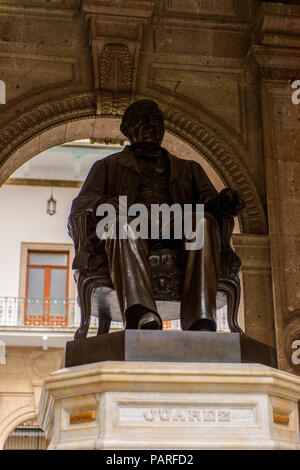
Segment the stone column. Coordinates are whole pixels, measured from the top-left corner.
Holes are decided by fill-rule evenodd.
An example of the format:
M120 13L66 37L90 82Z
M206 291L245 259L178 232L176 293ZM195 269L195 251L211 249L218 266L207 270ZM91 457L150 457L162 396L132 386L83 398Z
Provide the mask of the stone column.
M269 237L264 235L236 234L233 239L234 249L242 261L243 292L244 310L244 323L245 331L248 336L271 346L275 347L276 343L274 321L274 310L272 294L272 282L269 243Z
M292 95L296 90L291 86L296 80L300 80L300 6L264 3L261 7L257 21L256 44L250 53L257 65L261 89L261 94L267 199L269 222L269 231L276 331L279 364L280 368L300 374L300 364L293 363L294 349L300 339L300 232L299 224L300 202L299 182L300 178L300 160L299 156L300 140L300 104L293 104Z

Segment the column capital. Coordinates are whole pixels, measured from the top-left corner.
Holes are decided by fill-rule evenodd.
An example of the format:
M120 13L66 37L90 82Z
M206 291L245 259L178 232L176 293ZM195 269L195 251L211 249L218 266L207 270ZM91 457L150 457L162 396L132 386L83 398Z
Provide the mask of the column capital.
M256 42L260 44L277 47L300 48L300 5L289 5L281 3L269 3L263 2L260 7L257 14L255 29Z
M257 70L257 79L272 81L293 81L300 78L300 5L290 5L279 3L264 3L261 4L257 14L254 27L254 43L250 48L246 60L252 70Z

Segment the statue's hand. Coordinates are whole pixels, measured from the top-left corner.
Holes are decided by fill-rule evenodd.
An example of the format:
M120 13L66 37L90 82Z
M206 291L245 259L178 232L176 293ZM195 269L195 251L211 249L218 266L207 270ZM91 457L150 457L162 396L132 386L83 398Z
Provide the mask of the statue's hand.
M238 215L242 213L246 207L245 199L236 191L227 187L226 189L222 190L219 196L219 209L225 214L233 217Z

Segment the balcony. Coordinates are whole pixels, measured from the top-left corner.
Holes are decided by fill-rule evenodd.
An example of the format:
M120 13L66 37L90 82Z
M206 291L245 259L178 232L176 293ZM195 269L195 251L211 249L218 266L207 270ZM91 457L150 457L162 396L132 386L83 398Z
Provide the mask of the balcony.
M64 347L66 341L71 341L80 323L80 309L76 299L31 298L19 297L0 297L0 340L3 340L7 345L22 346L42 346L45 350L49 347ZM226 315L226 307L217 311L217 323L218 331L228 331ZM98 319L91 316L89 335L95 335L98 327ZM171 321L163 322L164 329L176 329L180 328L180 321ZM119 322L112 322L111 329L115 330L123 328L123 324Z
M38 328L43 329L47 328L56 329L77 329L80 323L80 310L76 299L50 299L40 298L10 297L0 297L0 325L1 329L6 328L27 329L34 329ZM91 328L97 328L97 318L91 317Z
M21 346L42 347L45 351L49 348L64 348L67 341L72 341L76 330L79 326L80 322L80 310L76 299L31 298L19 297L0 297L0 341L2 341L8 346ZM98 327L98 319L91 316L89 335L96 335ZM122 323L116 322L112 322L111 328L114 330L122 328Z

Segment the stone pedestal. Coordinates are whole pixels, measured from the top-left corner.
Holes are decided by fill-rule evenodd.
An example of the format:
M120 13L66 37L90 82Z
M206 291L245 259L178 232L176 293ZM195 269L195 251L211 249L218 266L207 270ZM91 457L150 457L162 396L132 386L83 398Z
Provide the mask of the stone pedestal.
M241 364L142 362L108 361L60 369L45 380L39 411L39 420L50 442L49 449L277 449L300 449L298 403L300 399L300 378L264 365L254 364Z
M182 362L191 363L203 362L208 363L258 363L277 368L276 350L267 345L239 333L220 333L191 331L125 330L91 337L78 341L71 341L66 344L65 361L64 367L72 367L92 363L106 361Z

